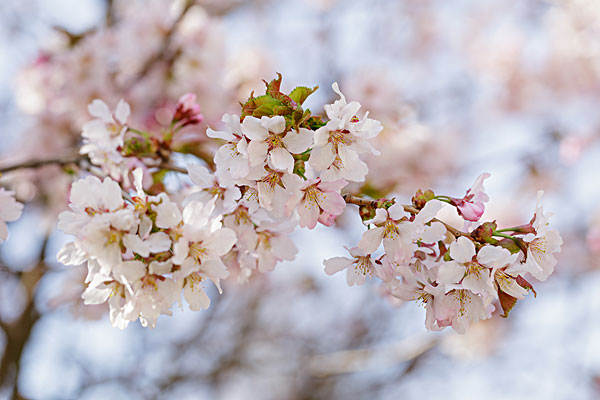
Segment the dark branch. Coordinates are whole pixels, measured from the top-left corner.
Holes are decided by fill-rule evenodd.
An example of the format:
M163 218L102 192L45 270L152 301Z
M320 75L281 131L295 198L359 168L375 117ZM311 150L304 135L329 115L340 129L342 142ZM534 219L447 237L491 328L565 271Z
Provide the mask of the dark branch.
M24 162L2 167L0 167L0 174L9 172L20 169L27 169L38 168L43 167L49 165L58 165L62 166L72 164L77 164L88 157L85 155L75 154L65 155L65 156L49 158L45 159L31 160Z

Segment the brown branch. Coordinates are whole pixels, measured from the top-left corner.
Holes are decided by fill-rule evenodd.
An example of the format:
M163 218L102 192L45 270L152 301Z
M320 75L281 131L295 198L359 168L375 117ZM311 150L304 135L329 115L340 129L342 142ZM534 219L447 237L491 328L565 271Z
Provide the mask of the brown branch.
M35 325L41 316L35 304L35 300L38 284L48 270L47 266L44 261L46 256L49 242L50 231L48 230L45 235L40 251L37 264L33 269L24 271L20 275L20 283L23 288L26 295L26 304L22 313L17 319L9 323L3 322L3 328L6 338L6 346L5 351L0 362L0 388L11 388L12 392L12 398L21 398L18 389L18 378L21 366L23 351L29 341Z
M171 164L165 163L161 163L156 167L165 170L167 170L184 174L186 174L188 173L187 169L183 168Z
M346 203L353 204L360 206L364 206L373 208L377 208L381 207L381 200L371 200L365 199L347 194L345 194L342 196ZM469 233L463 232L453 227L445 222L440 220L436 218L433 218L432 221L442 223L446 227L447 231L456 237L464 236L470 239L471 235ZM405 211L415 215L419 213L419 210L413 206L409 205L403 205L404 212Z
M440 220L436 218L433 218L432 221L442 223L450 233L456 237L464 236L468 238L472 237L469 233L463 232L453 227L445 222ZM413 214L416 214L420 211L415 208L416 207L405 205L403 205L404 210Z
M388 367L416 359L437 345L440 341L440 337L435 337L425 333L411 336L397 343L378 348L368 348L340 351L332 353L316 355L311 357L308 364L308 369L313 376L320 377L324 377L362 371L366 371L370 369Z
M217 1L201 2L203 7L207 12L210 16L217 17L221 17L226 15L239 8L244 5L247 5L248 1L244 0L229 1L231 2L223 1Z
M105 22L107 26L112 26L114 22L114 0L105 0L105 5L106 9L105 14Z
M165 57L165 55L172 41L173 36L179 24L190 9L196 4L196 0L187 0L181 12L167 31L160 47L156 52L147 59L140 70L132 80L125 85L124 89L127 90L129 89L147 75L156 63Z
M369 200L347 194L345 194L342 196L346 203L353 204L360 206L372 207L373 208L378 208L379 205L377 200Z
M7 166L0 167L0 174L9 172L20 169L31 169L43 167L49 165L58 165L62 166L72 164L76 164L88 158L86 155L76 154L69 154L58 157L54 157L45 159L31 160Z

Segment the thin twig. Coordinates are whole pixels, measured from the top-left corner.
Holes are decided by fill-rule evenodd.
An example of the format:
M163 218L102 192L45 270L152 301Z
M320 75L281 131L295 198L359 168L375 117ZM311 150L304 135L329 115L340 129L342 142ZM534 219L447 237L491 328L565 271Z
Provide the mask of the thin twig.
M11 165L10 166L0 167L0 174L9 172L20 169L27 169L38 168L49 165L60 165L62 166L70 164L76 164L88 157L86 155L76 154L70 154L58 157L54 157L45 159L31 160Z
M196 0L187 0L180 14L179 15L165 34L160 48L152 55L145 62L140 70L132 80L126 84L124 89L126 90L130 88L138 82L149 73L153 66L159 61L164 58L167 51L171 43L174 34L179 24L190 9L196 4Z
M308 368L311 374L318 377L324 377L362 371L377 368L388 367L412 360L422 355L437 345L440 340L440 336L433 336L426 334L416 334L405 339L397 343L378 348L369 348L340 351L332 353L312 356L309 362Z
M432 221L442 223L450 233L456 237L464 236L468 238L472 237L469 233L463 232L453 227L445 222L440 220L436 218L433 218ZM403 205L404 210L413 214L416 214L420 211L415 208L416 207L405 205Z
M347 194L345 194L342 196L346 203L353 204L360 206L372 207L373 208L378 208L378 201L376 200L369 200Z
M342 196L346 203L353 204L360 206L364 206L373 208L377 208L381 207L380 200L371 200L365 199L347 194L345 194ZM456 237L464 236L470 239L471 235L469 233L463 232L453 227L445 222L440 220L436 218L433 218L432 221L442 223L450 233ZM403 205L403 210L412 214L418 214L419 210L413 206L409 205Z
M186 174L188 173L187 169L176 166L171 164L163 163L157 166L157 167L164 170L167 170L176 172Z

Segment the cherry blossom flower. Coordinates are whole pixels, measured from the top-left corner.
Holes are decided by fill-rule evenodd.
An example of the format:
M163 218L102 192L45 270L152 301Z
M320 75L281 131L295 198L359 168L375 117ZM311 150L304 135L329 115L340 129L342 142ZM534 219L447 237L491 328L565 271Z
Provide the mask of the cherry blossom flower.
M84 143L80 151L81 154L87 154L93 164L101 167L106 174L118 180L123 176L126 169L123 165L123 157L119 151L124 144L124 136L128 128L126 124L128 118L130 114L130 105L121 99L118 104L113 115L108 107L102 100L97 99L88 105L89 114L97 118L84 124L82 135L84 139Z
M335 82L332 86L334 91L341 97L332 104L325 106L325 110L330 120L326 125L318 129L314 135L314 143L309 160L310 165L318 171L322 171L321 178L327 181L331 180L344 179L351 181L362 182L368 170L366 164L360 160L358 154L367 153L379 154L366 140L376 137L382 129L381 122L367 118L368 113L360 119L357 115L361 105L357 102L346 103L345 97L340 91L338 86Z
M298 252L298 250L291 239L287 235L293 230L296 225L296 221L288 221L284 223L264 222L254 230L247 230L242 233L236 246L239 252L242 263L241 267L250 271L268 272L273 270L278 262L285 260L292 261Z
M286 127L285 119L281 116L256 118L248 116L244 120L242 124L242 132L250 141L248 145L248 154L251 166L262 166L266 162L272 169L292 173L294 165L294 159L293 154L300 154L307 150L313 141L313 131L302 127L298 132L294 131L290 131L284 134Z
M494 276L497 269L506 267L514 263L519 255L512 254L507 250L500 247L488 245L481 248L477 254L474 243L469 239L465 237L459 237L456 241L451 244L449 249L452 260L441 265L438 273L437 282L444 284L448 287L454 287L458 283L463 288L476 294L495 297L496 291L493 285Z
M350 248L344 246L353 258L341 257L335 257L324 261L326 275L332 275L345 269L347 270L347 282L349 286L353 286L354 284L363 285L368 277L372 277L376 271L376 266L369 253L367 254L358 247Z
M257 181L256 186L260 206L265 209L271 212L276 218L283 217L285 204L291 196L290 191L285 188L283 177L290 176L281 171L269 170L264 177Z
M186 206L183 212L183 227L180 238L174 245L174 250L173 263L182 265L187 258L189 258L199 265L206 261L211 260L220 261L220 257L227 253L236 241L236 237L235 232L227 228L223 228L220 220L216 218L211 217L214 206L213 202L204 204L199 202L192 202Z
M217 178L209 172L207 168L196 164L188 164L187 168L189 177L192 181L200 190L193 193L186 198L184 204L194 201L199 201L205 203L209 202L212 198L216 198L215 209L215 214L224 214L233 211L236 207L241 195L240 189L236 186L230 185L225 187L221 186Z
M8 231L7 227L6 222L11 222L17 220L22 215L23 205L15 200L14 196L14 192L5 190L4 188L0 188L0 244L8 237Z
M332 224L335 217L341 214L346 206L345 201L341 195L340 190L347 185L347 181L341 180L330 182L323 182L319 179L310 179L302 183L302 182L296 179L285 179L289 177L285 175L284 180L287 189L290 190L293 194L286 203L285 207L288 215L290 215L294 209L297 209L300 219L299 223L301 227L306 227L312 230L316 225L317 221L321 222L328 226Z
M374 224L375 226L364 233L358 245L364 251L369 254L374 253L379 247L382 241L386 253L393 261L402 262L409 261L417 247L415 240L419 237L423 238L425 242L430 243L438 240L445 231L439 222L428 226L424 225L432 220L443 205L440 201L433 200L426 203L425 207L416 215L414 221L410 222L405 216L403 207L400 203L396 203L387 209L377 208L375 217L371 220L365 221L365 224Z
M490 318L495 308L492 302L492 298L479 296L471 291L466 289L455 289L444 296L442 302L444 310L454 311L451 320L451 326L457 333L464 334L471 323Z
M221 183L225 185L229 185L234 183L238 180L246 177L250 170L250 166L248 156L248 140L243 136L239 116L235 115L225 114L222 119L226 126L226 130L220 131L216 131L210 128L207 129L207 137L226 140L227 142L219 148L214 158L215 163L217 167L216 175Z
M536 234L527 234L523 239L527 244L527 258L520 263L516 263L506 271L512 274L523 274L527 272L540 281L545 281L553 271L557 261L552 254L560 252L563 241L557 230L548 230L548 221L552 214L550 213L544 214L541 202L543 193L540 189L537 194L537 201L536 210L532 224Z
M133 294L126 303L123 309L123 317L131 321L139 318L141 324L145 327L155 327L159 314L172 315L171 306L176 302L180 295L180 288L172 279L163 277L158 275L147 274L133 284Z

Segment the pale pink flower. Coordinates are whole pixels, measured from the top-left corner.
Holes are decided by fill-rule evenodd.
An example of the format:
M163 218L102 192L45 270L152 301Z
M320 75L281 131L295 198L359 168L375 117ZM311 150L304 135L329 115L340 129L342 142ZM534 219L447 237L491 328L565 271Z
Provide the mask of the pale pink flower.
M437 282L446 285L447 288L451 287L455 288L458 283L462 288L472 291L473 293L482 295L496 297L496 291L493 283L495 270L501 268L507 267L515 262L518 256L501 247L487 245L480 249L477 253L473 242L467 238L462 236L450 245L450 256L452 260L441 265L438 272Z
M296 209L300 217L300 226L312 229L316 226L317 221L323 220L327 224L331 224L333 219L342 213L346 206L345 201L341 195L340 190L347 185L347 181L341 180L330 182L323 182L319 179L310 179L304 182L292 179L285 179L289 176L284 176L284 181L286 188L293 193L285 206L288 216Z
M8 231L7 227L6 222L11 222L17 220L21 216L23 208L23 204L16 201L14 197L14 192L5 190L4 188L0 188L0 244L8 237Z
M332 275L345 269L347 270L347 277L346 279L349 286L353 286L354 284L363 285L368 277L372 277L374 275L377 268L369 253L367 254L358 247L350 248L344 246L353 258L341 257L334 257L323 261L325 268L326 275Z
M399 262L408 262L417 248L416 239L422 240L426 243L433 243L440 239L445 232L444 227L439 222L433 223L429 226L425 225L431 221L443 206L441 202L434 200L428 202L422 210L417 214L412 222L407 219L403 207L400 203L396 203L387 209L380 208L376 209L376 216L371 220L365 221L365 224L374 224L375 226L364 233L358 245L364 251L369 254L374 253L383 241L385 252L392 261Z
M119 180L124 176L127 171L122 154L120 150L124 144L124 136L127 130L126 122L130 114L130 106L122 100L120 100L113 114L103 100L95 99L88 107L89 114L97 118L84 124L82 135L84 142L80 150L80 154L87 154L93 164L101 167L103 171L109 175L114 179Z
M552 214L544 214L541 202L543 193L540 189L537 194L537 202L535 215L532 225L536 233L534 234L527 234L523 239L527 244L527 258L519 263L513 264L506 272L515 275L521 275L527 272L540 281L546 280L553 271L557 261L552 254L560 252L561 246L563 242L562 238L557 230L548 230L549 223L548 220Z
M207 137L226 140L227 142L219 148L214 158L217 169L216 174L221 184L230 185L247 176L250 170L250 166L248 156L248 142L242 133L240 121L240 117L236 115L224 114L222 120L225 124L225 130L220 131L216 131L210 128L207 129Z
M367 118L368 113L361 118L357 114L361 106L358 102L347 103L345 97L340 91L338 86L335 82L332 86L334 91L341 97L332 104L325 106L325 110L330 120L326 125L318 129L314 134L314 143L309 160L310 165L318 171L322 171L320 176L325 181L341 179L359 182L363 181L368 169L365 163L359 158L358 154L367 153L380 154L367 140L375 137L382 129L381 122Z
M215 206L215 214L224 214L233 211L237 206L237 202L241 196L240 189L236 186L230 185L226 186L222 186L216 176L210 172L207 168L196 164L188 164L187 168L189 177L199 190L194 192L185 199L184 204L194 201L199 201L205 203L214 198L216 199Z
M248 116L244 120L242 124L242 132L251 141L248 145L248 154L251 166L262 166L266 163L273 169L289 173L293 173L294 161L293 154L301 154L309 148L313 141L313 131L303 128L298 131L290 131L284 134L286 126L285 118L280 116L256 118Z

